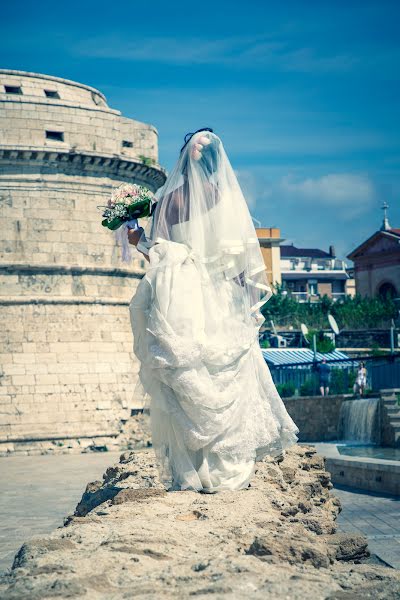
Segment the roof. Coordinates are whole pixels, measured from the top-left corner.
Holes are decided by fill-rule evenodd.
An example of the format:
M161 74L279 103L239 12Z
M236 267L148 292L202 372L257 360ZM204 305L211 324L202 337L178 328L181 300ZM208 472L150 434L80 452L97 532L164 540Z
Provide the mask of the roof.
M323 280L346 280L350 277L345 269L337 269L315 270L283 270L282 268L281 273L282 280L293 280L295 281L308 279Z
M368 238L358 246L350 253L346 257L354 261L355 258L372 243L377 239L382 236L392 238L400 238L400 229L396 228L392 228L385 230L379 230L375 232Z
M293 245L281 245L280 247L281 257L285 258L300 257L323 258L333 258L332 255L322 250L314 248L298 248Z
M266 362L272 366L290 365L291 364L296 365L301 364L312 363L314 360L314 352L308 348L279 348L269 349L262 349L262 353ZM324 357L328 361L334 360L336 361L340 361L340 359L347 360L349 359L348 355L338 350L327 353L316 353L317 361L321 361ZM333 366L343 366L348 363L335 362Z

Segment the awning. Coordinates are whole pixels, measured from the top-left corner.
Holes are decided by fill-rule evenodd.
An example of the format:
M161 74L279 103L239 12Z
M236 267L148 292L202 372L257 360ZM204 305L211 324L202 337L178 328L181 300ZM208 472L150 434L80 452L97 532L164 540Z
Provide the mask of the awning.
M270 366L291 365L300 365L314 362L314 352L308 348L272 348L270 349L261 349L265 360ZM317 361L321 361L324 357L327 361L339 361L337 362L331 363L331 366L350 366L351 362L340 362L340 359L344 360L349 359L348 355L338 350L327 353L316 353L316 357ZM359 361L354 361L357 365Z

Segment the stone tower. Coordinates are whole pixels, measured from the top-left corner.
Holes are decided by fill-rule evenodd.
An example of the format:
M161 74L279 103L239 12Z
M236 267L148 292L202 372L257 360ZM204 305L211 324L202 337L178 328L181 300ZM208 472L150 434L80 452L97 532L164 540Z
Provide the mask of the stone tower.
M157 131L154 127L122 116L119 111L109 108L102 93L88 86L59 78L28 72L0 70L0 178L1 234L0 277L1 361L0 382L0 454L15 452L27 453L111 445L129 414L137 369L134 361L128 308L129 302L144 271L144 260L138 252L134 264L123 264L112 233L101 226L101 212L96 206L106 204L112 188L123 182L137 182L155 190L165 181L165 173L158 163Z

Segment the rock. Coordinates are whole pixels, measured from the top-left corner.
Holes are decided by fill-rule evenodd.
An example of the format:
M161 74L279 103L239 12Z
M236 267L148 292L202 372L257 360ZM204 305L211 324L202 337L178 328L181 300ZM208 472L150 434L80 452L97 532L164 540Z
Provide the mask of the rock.
M84 516L101 504L113 498L120 490L120 488L113 486L102 487L101 482L91 482L87 487L83 495L81 500L77 506L74 514L77 516Z
M368 541L365 536L346 533L337 533L326 538L327 545L331 547L334 557L338 560L348 561L361 559L370 556L370 552L368 550Z
M363 587L361 590L349 590L351 591L342 590L334 593L325 599L328 600L399 600L400 594L400 589L396 582L391 581L383 588L381 583Z
M12 569L23 567L31 561L49 552L53 552L68 549L76 549L76 544L68 539L54 539L38 538L33 541L23 544L15 556L13 562Z
M122 454L120 458L120 463L109 467L103 476L103 482L99 481L92 482L88 484L80 502L77 506L74 515L77 516L84 516L100 505L105 504L126 489L130 490L134 489L138 490L144 488L152 488L164 491L164 487L158 480L158 474L156 466L148 460L148 454L129 451ZM121 501L124 496L120 496L120 503Z
M276 563L283 562L290 564L295 564L305 562L310 562L314 567L319 568L323 567L327 568L331 562L330 556L326 545L311 539L306 539L302 536L288 540L286 536L271 536L257 536L247 551L247 554L251 554L265 560Z
M115 505L124 503L125 502L137 502L143 500L147 500L151 498L163 496L167 494L166 490L156 489L151 488L139 489L128 489L130 488L119 491L113 498L111 503Z
M291 483L295 480L296 476L296 470L288 466L286 466L282 465L281 470L284 480L287 483Z
M320 519L319 515L311 515L307 515L299 518L299 522L301 522L308 530L313 532L319 535L326 533L333 534L336 530L336 526L333 522L329 521L324 521Z
M258 463L250 488L233 492L227 491L209 495L188 491L166 491L159 479L152 450L124 451L117 464L108 466L102 480L89 483L74 513L65 519L65 526L54 530L50 535L34 538L22 546L16 556L11 571L0 576L0 597L5 600L38 600L44 598L79 598L91 600L125 600L139 596L144 600L201 597L207 594L226 600L251 597L257 600L301 599L310 597L314 600L393 599L400 593L400 572L377 564L371 564L365 538L356 535L336 533L336 520L341 505L330 489L330 478L314 448L297 444L277 459L268 457Z
M303 513L307 513L311 511L313 507L312 508L312 504L308 501L300 501L298 505L299 510L303 512Z

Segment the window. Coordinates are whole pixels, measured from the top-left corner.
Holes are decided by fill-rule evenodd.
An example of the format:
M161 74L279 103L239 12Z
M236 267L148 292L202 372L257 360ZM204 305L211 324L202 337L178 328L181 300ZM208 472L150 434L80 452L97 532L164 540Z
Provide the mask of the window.
M123 140L122 143L122 147L131 148L133 147L133 142L127 140Z
M318 283L313 281L309 281L308 284L309 290L309 294L312 295L317 295L318 293Z
M55 131L46 131L46 139L54 141L64 141L64 134L63 132Z
M96 92L91 92L91 96L94 103L99 106L104 105L106 104L104 102L100 95L95 93Z
M15 86L5 85L5 92L9 94L15 94L20 95L22 94L22 90L21 86Z
M49 98L54 98L59 99L60 97L58 91L54 90L44 90L45 96Z

